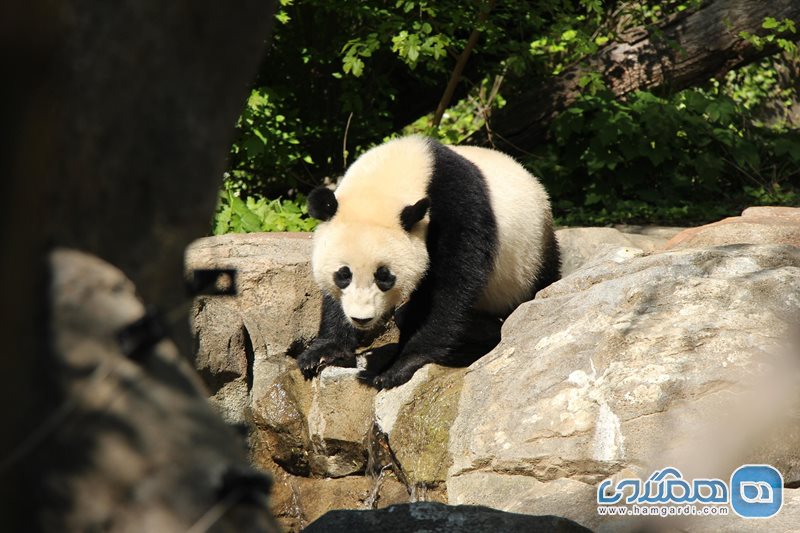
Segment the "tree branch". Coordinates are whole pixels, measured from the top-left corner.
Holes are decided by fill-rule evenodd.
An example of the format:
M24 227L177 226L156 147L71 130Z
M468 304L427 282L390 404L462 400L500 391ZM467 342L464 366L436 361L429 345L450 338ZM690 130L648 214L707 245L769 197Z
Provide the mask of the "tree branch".
M489 4L486 9L481 11L477 21L476 26L471 33L466 45L459 57L449 79L448 83L435 112L432 125L437 129L441 121L442 117L450 102L461 77L470 55L476 44L482 32L481 27L486 21L490 12L493 8L495 4L495 0L490 0Z
M800 19L800 0L776 0L769 2L758 0L711 0L692 13L665 21L656 32L645 30L634 32L635 37L624 42L614 41L585 61L568 69L540 89L526 92L509 101L505 109L495 112L491 126L495 144L511 152L531 150L546 137L549 125L558 114L577 100L583 90L578 83L586 73L599 72L609 90L619 98L634 91L667 87L675 91L691 87L774 53L774 48L757 49L750 43L740 37L740 32L760 33L763 20L768 16L778 19ZM478 132L470 142L484 144L488 142L485 132ZM797 40L800 35L794 34L787 37Z

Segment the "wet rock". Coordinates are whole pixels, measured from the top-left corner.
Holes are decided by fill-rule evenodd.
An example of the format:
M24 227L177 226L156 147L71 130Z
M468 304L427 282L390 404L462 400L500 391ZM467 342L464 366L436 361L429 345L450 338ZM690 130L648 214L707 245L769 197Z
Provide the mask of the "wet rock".
M377 422L388 435L388 440L406 482L411 489L420 493L416 496L420 499L447 501L444 485L448 469L452 461L448 449L449 431L457 412L463 379L466 369L454 369L433 365L428 365L416 373L410 382L396 389L380 392L376 398L375 417Z
M366 446L365 442L372 424L373 401L376 391L362 383L356 376L359 370L355 368L328 367L322 370L318 378L311 381L311 403L307 416L309 432L312 444L311 470L313 474L321 476L340 477L364 471L367 459Z
M299 370L295 368L287 370L274 380L268 391L254 403L251 414L254 432L251 438L258 446L253 445L253 454L256 461L271 468L276 464L287 472L297 475L311 475L312 446L308 428L307 415L311 405L311 392Z
M272 512L286 530L294 532L301 530L330 510L339 509L367 509L380 508L409 501L409 495L405 486L390 475L385 475L378 479L368 476L350 476L339 478L311 478L291 475L279 469L276 474L271 496Z
M376 391L356 379L357 369L330 367L323 370L318 378L307 382L296 368L289 369L276 379L268 392L253 403L252 418L260 444L259 453L266 453L272 461L294 475L322 477L340 477L364 472L367 460L366 440L372 424L373 401Z

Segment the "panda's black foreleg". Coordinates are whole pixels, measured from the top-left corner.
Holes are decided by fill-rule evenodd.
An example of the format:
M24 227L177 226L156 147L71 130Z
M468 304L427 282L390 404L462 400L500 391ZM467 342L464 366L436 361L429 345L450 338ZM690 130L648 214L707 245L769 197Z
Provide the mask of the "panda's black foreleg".
M323 298L322 309L322 314L318 336L311 344L297 359L298 366L306 379L310 379L316 375L326 366L356 366L355 351L359 341L357 332L346 318L340 305L335 299L326 294Z
M409 381L416 371L429 363L450 364L455 362L452 349L463 335L469 321L470 312L485 281L480 275L469 280L460 280L450 279L436 286L430 279L424 280L407 305L400 333L399 354L392 366L370 380L377 389L392 388Z

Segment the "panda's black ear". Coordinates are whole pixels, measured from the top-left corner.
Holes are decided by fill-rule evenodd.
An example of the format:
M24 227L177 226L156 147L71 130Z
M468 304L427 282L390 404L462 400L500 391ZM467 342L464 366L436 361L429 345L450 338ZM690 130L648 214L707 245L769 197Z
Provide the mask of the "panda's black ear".
M311 191L307 200L309 216L322 221L326 221L332 218L336 213L338 207L338 203L333 191L326 187L320 186Z
M430 201L427 197L411 205L407 206L401 211L400 219L402 227L407 231L411 231L415 224L421 220L427 212L430 206Z

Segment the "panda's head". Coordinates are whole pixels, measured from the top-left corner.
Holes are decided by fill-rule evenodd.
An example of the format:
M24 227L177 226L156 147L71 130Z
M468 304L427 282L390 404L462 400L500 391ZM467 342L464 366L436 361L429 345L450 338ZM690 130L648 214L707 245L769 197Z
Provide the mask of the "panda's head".
M411 295L426 272L429 260L425 242L427 223L425 218L430 202L425 198L404 208L391 217L392 223L380 224L373 220L337 214L338 204L336 197L330 189L318 188L309 195L309 214L323 221L315 232L312 259L312 266L315 279L323 291L339 301L346 317L354 327L364 330L372 329L388 316L391 311Z

